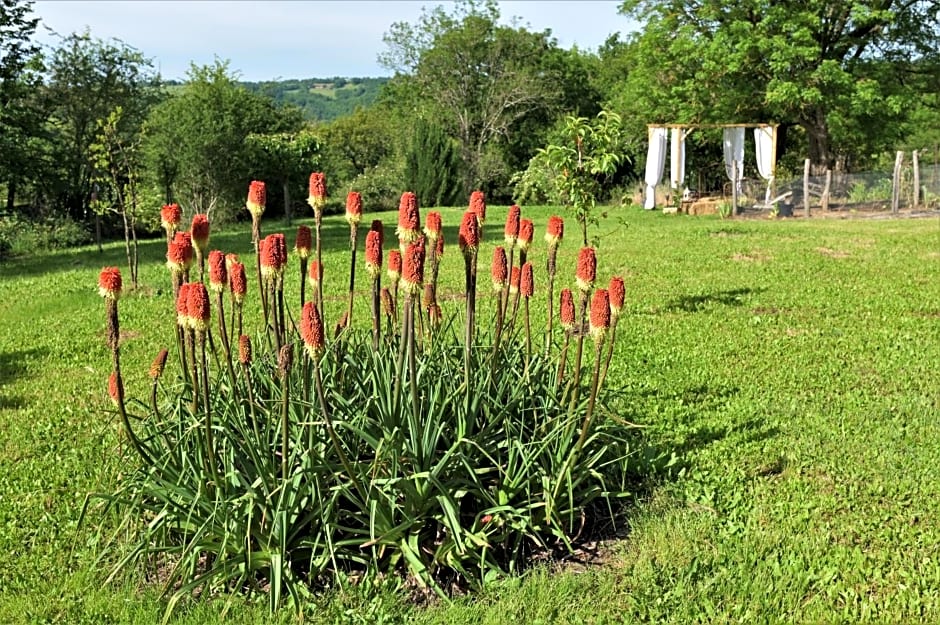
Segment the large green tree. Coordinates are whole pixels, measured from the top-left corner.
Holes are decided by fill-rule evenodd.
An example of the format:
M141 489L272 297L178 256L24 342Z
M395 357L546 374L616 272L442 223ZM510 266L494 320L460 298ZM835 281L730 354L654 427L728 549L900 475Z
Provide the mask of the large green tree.
M632 42L630 72L615 97L624 112L644 116L646 122L741 122L774 121L798 127L806 136L806 152L816 167L851 166L851 158L863 157L897 141L911 96L912 73L936 56L938 1L898 0L625 0L620 11L645 25Z
M557 108L563 88L558 73L543 63L557 47L549 32L532 32L521 26L500 24L500 14L495 2L457 4L452 14L439 7L424 12L416 24L400 22L393 24L384 38L389 50L379 58L382 65L397 72L386 95L400 106L419 111L424 118L440 126L458 142L464 174L464 191L491 185L494 180L508 177L509 172L502 151L526 118Z

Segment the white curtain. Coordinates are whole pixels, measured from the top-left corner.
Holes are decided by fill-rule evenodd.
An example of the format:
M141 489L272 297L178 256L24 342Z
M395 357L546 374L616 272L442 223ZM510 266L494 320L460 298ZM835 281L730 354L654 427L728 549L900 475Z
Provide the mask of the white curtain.
M655 206L655 188L661 180L664 168L667 138L667 129L662 127L651 127L649 131L649 145L646 165L645 178L646 187L644 208L652 210Z
M773 129L769 126L762 126L754 129L757 165L758 171L761 177L767 181L767 188L765 194L765 204L769 203L774 176L773 167Z
M741 179L744 162L744 150L745 128L741 127L733 127L729 128L724 128L723 133L724 159L727 176L732 182L736 182L733 173L733 163L736 163L738 181Z
M672 128L670 131L670 178L671 188L681 190L684 184L685 166L685 131L680 128Z

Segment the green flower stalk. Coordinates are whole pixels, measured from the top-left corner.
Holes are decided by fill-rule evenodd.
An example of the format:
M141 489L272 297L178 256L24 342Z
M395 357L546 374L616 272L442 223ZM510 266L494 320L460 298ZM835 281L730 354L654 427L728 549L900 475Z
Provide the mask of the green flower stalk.
M610 339L607 346L607 354L601 374L600 384L603 386L611 360L616 338L616 331L619 318L625 299L625 286L623 278L618 276L611 277L608 289L611 321L610 324Z
M321 172L314 172L310 174L309 183L309 188L308 203L314 211L315 225L316 251L316 260L318 267L322 268L322 238L321 234L322 226L322 215L327 199L327 191L325 181L325 175ZM316 284L317 298L317 303L322 311L323 301L322 281Z
M373 342L373 349L378 350L381 333L380 316L381 312L380 307L381 277L383 252L382 247L382 235L380 231L374 228L367 233L365 243L365 259L366 269L371 279L371 307Z
M261 219L266 207L266 184L262 181L251 181L246 202L246 206L251 215L252 221L252 239L256 260L256 270L259 292L262 299L262 307L267 315L266 293L262 279L260 261ZM265 326L269 321L265 316Z
M475 329L476 272L479 241L479 225L477 214L473 211L469 210L464 213L459 232L459 245L465 260L466 323L465 332L465 381L469 384L470 374L470 354L473 344Z
M564 223L561 217L551 216L548 221L546 232L544 239L547 245L548 253L546 267L548 278L547 301L547 323L545 347L545 354L548 355L552 343L554 288L554 282L557 269L557 251L564 234Z
M598 289L594 293L591 303L590 321L589 332L594 341L595 351L591 390L587 410L583 421L579 438L575 449L578 453L582 448L592 424L598 390L604 341L611 322L611 310L609 304L609 296L606 289Z
M587 306L596 276L596 259L595 250L589 247L585 247L580 250L577 266L576 281L580 295L579 320L577 328L577 350L572 381L573 389L570 407L571 411L576 406L580 396L580 376L583 350L584 328L586 320Z
M306 301L305 297L307 270L308 260L311 254L312 246L312 234L309 227L302 225L297 228L294 250L300 261L300 306L302 308Z
M358 192L350 191L347 196L345 218L350 228L350 243L351 255L350 274L348 298L348 304L346 318L347 326L351 326L353 318L353 307L355 283L357 246L358 240L358 226L362 217L362 201L361 196Z

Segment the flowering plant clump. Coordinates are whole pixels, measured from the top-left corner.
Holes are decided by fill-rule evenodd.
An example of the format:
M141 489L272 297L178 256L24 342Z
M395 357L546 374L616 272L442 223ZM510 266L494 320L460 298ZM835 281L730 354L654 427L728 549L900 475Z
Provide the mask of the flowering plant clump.
M444 223L440 213L429 212L422 232L414 193L403 194L398 219L399 244L383 256L383 224L374 220L364 239L363 259L356 261L361 207L351 196L347 206L352 262L347 279L324 281L317 221L316 258L310 229L299 229L291 258L282 232L259 238L261 210L252 212L257 254L242 261L217 249L208 253L208 282L189 277L193 251L190 233L176 233L166 249L175 298L166 305L166 332L176 342L148 363L150 402L131 401L134 391L121 376L118 305L122 282L117 268L104 268L97 283L104 300L112 367L106 386L136 458L116 491L105 498L125 514L125 527L137 538L115 567L172 563L166 583L170 609L195 590L264 592L273 610L287 601L299 606L321 584L368 574L405 574L442 595L454 584L472 588L523 568L533 555L573 549L584 526L611 512L628 487L632 459L630 426L617 417L602 388L625 295L622 278L612 278L609 289L594 289L598 258L593 247L581 251L577 262L557 262L558 279L566 281L557 307L548 285L548 315L560 321L547 329L546 349L533 349L529 300L546 294L541 265L525 258L560 247L561 221L549 221L544 250L533 240L534 223L510 207L503 246L493 246L490 287L477 294L477 256L490 253L481 239L482 195L475 194L458 227L464 282L442 271ZM370 300L371 324L352 314L355 297ZM311 199L326 198L322 174L311 175ZM370 289L354 289L356 264L364 263ZM304 298L307 281L330 296ZM259 275L257 290L249 297L248 271ZM256 208L264 203L254 183L248 193ZM594 350L583 350L584 336L593 338ZM572 363L568 353L571 342L578 344Z

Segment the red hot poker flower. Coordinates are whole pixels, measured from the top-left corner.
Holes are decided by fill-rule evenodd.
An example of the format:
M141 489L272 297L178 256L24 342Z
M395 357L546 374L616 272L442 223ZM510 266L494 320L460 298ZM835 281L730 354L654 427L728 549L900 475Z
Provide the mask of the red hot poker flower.
M174 203L173 204L163 205L161 212L161 226L171 235L177 230L182 217L182 212L178 204Z
M521 274L520 268L517 266L513 266L511 270L509 292L513 294L517 293L519 290Z
M115 405L120 405L123 395L123 386L121 378L118 376L117 372L112 371L109 377L108 384L108 393Z
M587 292L593 287L596 276L596 259L595 250L589 246L581 249L578 257L577 266L576 280L578 288L583 292Z
M316 260L312 260L309 265L308 272L308 276L312 284L315 286L320 282L321 278L321 269L320 265Z
M197 214L193 216L190 231L193 245L203 253L208 245L210 233L210 225L207 216L203 214Z
M160 350L154 361L153 361L149 370L149 375L151 379L156 380L160 378L164 370L168 355L168 350L164 348Z
M427 238L435 243L442 233L442 218L440 213L435 211L430 211L426 216L424 231Z
M546 232L544 239L550 248L558 245L562 241L564 233L564 223L562 218L558 216L550 216L548 222Z
M399 250L394 249L389 251L388 258L388 265L387 274L390 280L393 284L397 283L400 277L402 269L402 256Z
M178 293L176 304L177 318L177 322L180 327L187 328L191 325L188 305L189 293L192 287L192 283L185 283L180 286Z
M522 296L528 298L533 296L534 292L534 276L533 267L531 262L527 262L522 266L520 282L520 291Z
M382 246L381 237L378 231L371 230L366 234L365 247L365 260L367 272L372 276L373 280L377 278L381 270L382 262Z
M325 181L325 175L321 172L314 172L310 174L309 183L309 191L308 202L317 214L321 211L326 202L327 193Z
M561 291L560 296L560 323L565 330L570 332L575 327L575 309L572 291L566 288Z
M596 342L603 340L605 333L610 326L611 318L611 312L609 304L609 297L607 289L597 289L594 293L591 301L590 322L589 332Z
M527 251L532 241L534 234L534 225L532 221L527 219L520 219L519 233L517 241L517 245L520 250Z
M412 192L404 192L401 197L398 216L398 226L396 230L400 243L402 247L417 240L420 236L420 218L416 195Z
M235 262L232 266L229 275L230 287L233 299L237 304L241 304L247 292L247 280L245 267L243 263Z
M424 268L425 254L423 240L408 245L402 259L402 285L405 290L413 295L420 292L424 276Z
M508 263L504 247L498 246L494 250L493 258L491 268L491 273L494 291L498 292L502 290L507 283L508 277Z
M361 221L362 215L362 203L361 194L354 191L350 191L347 196L345 218L350 225L357 224Z
M615 276L611 278L608 289L609 295L611 314L613 318L617 318L623 306L625 297L625 287L623 277Z
M227 272L231 274L232 267L235 263L239 262L239 257L237 254L229 253L225 255L225 264Z
M277 256L278 268L281 272L286 266L288 257L287 252L286 239L284 233L276 233L271 235L273 239Z
M204 333L208 330L210 318L210 313L209 298L207 290L204 284L200 282L196 282L191 284L187 297L187 307L189 318L193 328L200 333Z
M254 219L258 219L264 213L266 204L266 184L262 181L251 181L249 188L246 206Z
M104 267L99 274L98 287L99 293L102 297L117 300L120 298L122 291L122 279L120 271L118 267Z
M300 225L297 230L295 242L295 250L301 259L306 259L310 256L312 248L312 233L310 228L304 225Z
M481 226L485 223L486 211L485 197L482 191L473 191L470 197L469 208L476 216L479 224Z
M517 205L511 205L509 209L504 230L504 239L507 245L511 247L515 245L517 239L519 234L521 211L520 207Z
M479 224L476 215L473 211L468 210L464 213L459 231L459 246L465 255L474 252L479 245Z
M252 346L250 338L246 335L240 335L238 340L239 354L239 362L244 365L250 364L252 359Z
M173 239L168 243L167 256L167 266L171 271L181 273L186 271L191 267L193 259L193 249L190 234L187 232L176 232Z
M228 282L224 253L218 250L212 250L209 254L208 259L209 267L210 287L213 292L220 293L224 290Z
M378 232L379 234L380 243L384 246L384 226L382 220L374 219L369 230Z
M308 300L305 304L302 310L300 329L301 337L304 342L305 347L311 358L316 359L325 346L325 342L323 324L318 310L314 302Z

